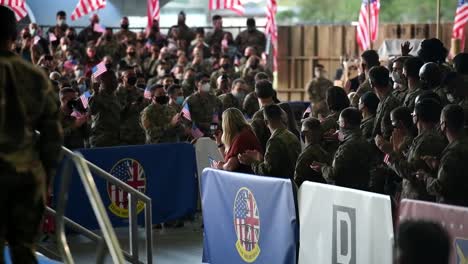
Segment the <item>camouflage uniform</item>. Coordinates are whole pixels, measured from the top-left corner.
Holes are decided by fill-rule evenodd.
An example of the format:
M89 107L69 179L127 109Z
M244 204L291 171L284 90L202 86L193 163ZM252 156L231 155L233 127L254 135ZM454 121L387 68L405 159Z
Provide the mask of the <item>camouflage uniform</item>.
M440 100L441 100L442 106L443 107L448 104L449 104L447 97L447 93L445 89L446 88L442 86L438 86L432 91L435 93L439 96Z
M356 106L359 104L359 100L361 96L365 94L367 92L373 92L373 90L370 84L370 82L368 78L358 87L358 88L356 91L356 95L357 96L353 97L353 102L352 100L351 105Z
M330 158L328 153L318 144L311 144L306 147L300 155L296 163L294 181L299 186L305 181L309 181L322 183L326 183L325 179L324 179L320 173L310 168L310 165L314 162L324 163L326 164L330 163Z
M255 87L255 78L256 74L260 72L264 72L264 68L259 65L256 69L250 68L245 68L241 71L241 75L240 77L245 80L246 83L249 90L249 91L253 91Z
M251 166L253 171L256 175L260 175L293 179L295 166L299 155L301 152L301 145L297 137L285 128L281 128L274 131L268 141L263 162L254 162Z
M322 78L318 78L311 80L307 86L307 90L309 97L310 102L311 101L312 105L315 105L321 102L324 102L326 98L326 94L327 90L331 87L333 87L333 83L329 80L325 78L321 77ZM314 117L318 117L317 113L316 111L312 111L312 116ZM314 110L314 106L313 109L311 110Z
M437 178L428 178L427 183L427 189L429 193L436 196L438 202L467 207L468 205L468 167L467 163L468 151L468 140L465 138L453 142L446 147L441 156L440 164L437 175Z
M72 149L84 148L86 144L84 143L87 141L88 133L88 129L87 124L83 124L82 126L78 128L74 127L76 121L75 117L69 115L65 115L62 111L60 114L60 122L62 126L64 135L64 147L74 150Z
M115 95L104 91L92 96L89 101L89 111L91 115L91 120L90 147L106 147L119 145L121 107Z
M332 113L328 116L322 121L321 122L321 126L322 130L325 133L329 132L331 129L331 131L335 131L339 129L338 122L340 114L341 113L335 112L333 113ZM339 146L339 142L336 140L323 140L322 145L325 150L332 156L333 156Z
M142 91L138 88L134 87L128 87L120 86L116 92L116 96L118 100L121 107L120 118L121 122L120 127L120 145L137 145L144 144L145 140L145 136L143 131L140 125L140 113L144 108L145 106L143 102L143 95Z
M363 137L368 140L372 140L374 139L373 134L374 125L375 121L375 115L372 115L372 116L362 120L360 127L362 132Z
M174 113L180 113L182 109L182 106L176 103L169 103L168 106L174 111L176 112Z
M249 117L251 118L260 108L258 101L258 99L255 92L251 92L245 97L242 108L243 108L243 112Z
M322 173L327 182L334 183L339 186L363 190L369 190L371 161L371 145L363 138L360 129L355 129L357 130L351 131L347 134L336 152L331 166L326 166L322 167Z
M210 126L213 120L213 115L217 113L221 121L222 108L222 104L220 100L216 96L209 94L202 95L198 92L195 93L187 98L184 104L188 104L191 116L192 121L205 135L209 135L211 133Z
M212 45L217 44L221 45L221 42L224 37L225 34L227 34L231 35L230 38L233 39L232 34L229 32L225 31L221 29L222 30L217 30L210 32L208 32L205 39L207 44L209 44L209 46L214 46Z
M408 91L407 86L396 89L393 89L392 91L392 95L397 99L401 106L403 103L406 97L406 95Z
M465 132L468 136L468 98L466 98L464 99L457 104L459 105L464 109L465 123Z
M195 84L194 82L191 82L187 80L184 80L182 83L182 89L184 97L186 98L188 97L194 93L196 89Z
M153 103L144 109L141 113L141 122L142 126L145 131L146 135L146 144L169 143L179 142L180 126L172 127L170 124L172 118L178 113L174 111L175 110L167 105L161 105Z
M0 197L0 210L2 215L0 219L0 242L3 246L7 241L14 263L36 263L35 250L35 244L44 210L46 191L55 173L60 154L63 137L62 131L59 121L58 102L54 99L54 92L48 79L43 72L13 53L5 51L0 51L0 70L2 77L0 81L0 101L7 103L0 105L0 121L2 125L0 129L0 184L1 188ZM39 131L40 135L35 134L35 130ZM4 257L2 252L0 258Z
M408 91L403 102L403 106L407 107L411 112L414 110L415 104L415 100L423 91L418 86L417 88L411 91L409 89Z
M129 43L134 43L136 40L136 33L133 32L129 30L120 30L114 34L115 37L119 43L123 43L122 42L126 36L126 39L127 37Z
M149 77L154 77L156 74L157 76L157 67L159 64L159 60L151 57L147 57L149 58L146 58L143 64L143 69L145 74Z
M400 104L396 98L390 93L383 99L380 102L377 109L375 120L373 132L373 136L380 135L386 140L390 139L393 129L393 127L391 123L390 114L392 110L400 106Z
M189 62L185 68L186 71L189 68L193 68L196 73L201 73L210 74L211 70L211 66L208 63L204 62L199 63L195 64L192 64L192 62Z
M257 50L258 54L262 54L266 46L266 39L265 34L260 31L256 29L255 30L251 32L247 30L245 30L239 33L236 38L235 41L236 46L238 46L240 52L244 52L244 51L247 47L252 46Z
M428 171L429 169L421 157L426 156L430 156L439 157L445 146L445 141L440 134L434 129L423 132L414 139L409 149L406 157L393 153L390 154L389 165L403 180L402 188L403 188L401 197L404 198L422 200L432 201L433 197L429 195L423 182L417 179L415 175L416 172L421 169Z
M236 108L240 110L242 110L240 106L241 106L241 104L237 98L231 93L226 93L228 94L223 94L217 97L219 98L219 99L222 103L223 109L223 113L226 109L231 108Z

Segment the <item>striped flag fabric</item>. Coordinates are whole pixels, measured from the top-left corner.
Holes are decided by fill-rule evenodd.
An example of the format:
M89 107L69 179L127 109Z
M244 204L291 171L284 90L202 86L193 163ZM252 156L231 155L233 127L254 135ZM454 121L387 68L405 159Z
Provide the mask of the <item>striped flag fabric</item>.
M195 140L196 139L200 138L204 136L204 133L195 125L193 125L192 128L192 136Z
M302 119L305 119L309 117L312 111L311 105L309 105L303 114Z
M190 121L192 121L189 107L188 103L185 103L182 109L181 113L184 118Z
M80 97L80 99L84 108L87 109L89 105L89 98L91 97L91 93L88 91L84 92Z
M159 0L147 0L147 10L148 24L148 28L152 27L153 23L154 19L155 20L159 21L160 17L160 9Z
M15 13L16 20L19 21L28 15L28 12L25 6L25 0L0 0L0 4L9 8Z
M92 76L95 78L99 77L102 74L107 71L104 60L94 67L92 69Z
M277 5L277 1L275 0L267 0L267 7L266 11L267 17L267 21L266 26L265 33L268 37L272 47L273 61L273 71L276 71L277 67L277 45L278 35L276 21Z
M33 40L33 44L36 45L38 44L41 39L41 37L39 36L35 36Z
M79 1L73 12L71 16L72 21L73 21L82 17L83 16L88 15L89 13L97 11L97 10L105 8L106 4L106 0L79 0Z
M371 42L375 42L378 34L379 20L380 4L380 0L363 0L361 6L359 17L359 23L357 29L357 41L359 46L362 51L366 50L371 48ZM370 10L370 14L368 16L368 10Z
M144 92L144 98L150 100L152 99L152 94L149 88L151 87L146 87L145 91Z
M241 0L209 0L209 9L210 11L226 9L230 10L238 14L239 15L243 15L245 10Z
M452 34L452 38L461 40L461 50L465 49L464 48L465 34L465 26L467 22L468 18L468 0L458 0L458 4L454 20L454 25Z
M49 32L49 41L52 42L57 41L57 38L55 34L51 32Z
M95 32L104 33L105 31L105 27L98 23L96 23L95 25L94 23L93 29Z

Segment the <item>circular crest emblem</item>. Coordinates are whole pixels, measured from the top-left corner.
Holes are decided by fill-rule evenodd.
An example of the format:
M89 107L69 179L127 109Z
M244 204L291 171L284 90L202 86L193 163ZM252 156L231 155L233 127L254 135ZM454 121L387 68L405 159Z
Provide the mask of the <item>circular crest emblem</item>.
M245 262L250 263L254 262L260 254L259 240L260 236L260 219L259 212L255 198L252 192L248 188L242 187L237 192L234 204L234 225L237 238L236 248L240 256Z
M145 172L141 164L137 161L133 159L127 158L119 161L112 167L110 174L131 186L142 193L146 193L146 177ZM108 195L111 202L108 208L111 212L120 217L124 218L128 218L129 213L128 206L128 193L119 188L108 181L107 186ZM144 202L138 200L137 205L137 213L140 213L144 208Z

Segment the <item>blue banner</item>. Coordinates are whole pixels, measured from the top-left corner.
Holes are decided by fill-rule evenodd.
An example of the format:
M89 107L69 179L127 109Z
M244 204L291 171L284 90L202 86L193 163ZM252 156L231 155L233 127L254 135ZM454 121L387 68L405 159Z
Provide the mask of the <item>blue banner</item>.
M197 207L198 188L196 176L196 163L194 147L190 144L157 144L155 145L130 146L103 148L85 149L79 150L87 160L147 195L152 199L152 210L153 224L174 220L186 215L194 213ZM90 229L98 229L98 224L78 174L75 169L72 176L66 212L67 217ZM113 226L116 227L128 225L128 204L127 193L95 175L94 179ZM143 223L144 211L144 203L140 201L137 205L137 210L139 214L139 223ZM60 176L56 176L56 193L60 184Z
M231 263L272 263L295 264L298 236L298 228L296 217L292 186L289 180L227 172L209 169L203 171L201 188L204 229L205 233L203 262L215 264L220 263L226 264Z

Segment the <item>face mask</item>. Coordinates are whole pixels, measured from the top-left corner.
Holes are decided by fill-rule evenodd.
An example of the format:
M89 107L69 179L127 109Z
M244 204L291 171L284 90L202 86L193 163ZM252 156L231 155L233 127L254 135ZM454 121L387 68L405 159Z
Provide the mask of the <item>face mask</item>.
M392 79L395 83L402 84L402 80L401 75L397 72L393 71L391 77Z
M121 24L121 28L125 30L128 30L129 26L128 24Z
M73 56L69 55L67 56L67 60L72 60L73 58Z
M158 76L162 77L163 76L165 75L166 71L163 69L159 69L158 72Z
M176 79L181 80L183 79L183 74L181 73L179 74L177 74L175 75Z
M137 78L135 77L130 77L127 79L127 83L132 86L136 84L137 80Z
M169 100L169 97L165 95L161 96L157 96L156 95L155 100L158 104L163 105L167 104Z
M36 29L31 29L30 32L32 36L35 36L36 34Z
M129 52L127 53L130 57L134 57L136 54L136 52Z
M137 84L136 87L138 87L140 89L145 89L146 87L146 85L144 84Z
M240 101L242 102L244 100L245 96L246 96L244 92L239 92L237 93L233 93L234 97Z
M85 83L81 84L80 85L79 83L78 88L80 91L80 93L84 93L86 91L87 87Z
M58 25L61 26L65 25L65 22L67 22L63 19L59 19L57 22Z
M453 103L455 100L454 96L451 94L447 94L446 96L448 101L451 103Z
M75 35L74 34L70 34L67 36L69 40L73 41L75 39Z
M184 101L184 97L183 96L179 96L176 98L176 102L178 105L182 105Z
M67 49L67 45L62 45L61 47L62 51L66 51Z
M75 77L78 78L83 76L83 71L81 70L77 70L73 73L75 73Z
M112 65L113 67L112 63L109 63L105 64L106 69L108 70L112 69Z
M204 85L203 83L201 90L204 92L210 92L211 88L209 83L205 83Z

